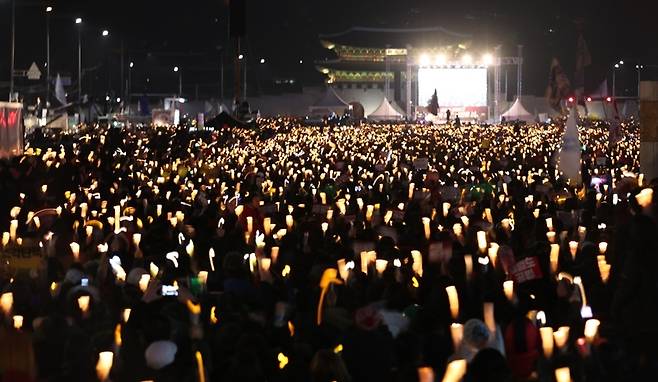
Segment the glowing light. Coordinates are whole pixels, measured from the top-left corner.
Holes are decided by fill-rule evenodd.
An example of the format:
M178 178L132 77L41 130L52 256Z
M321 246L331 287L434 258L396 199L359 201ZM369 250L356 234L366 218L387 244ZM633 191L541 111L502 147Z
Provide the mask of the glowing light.
M422 54L419 59L419 62L421 66L426 66L430 65L430 59L428 55L426 54Z
M48 6L47 8L46 6L46 12L50 13L51 12L53 11L53 7L52 6Z
M109 35L109 31L107 30L103 30L101 34L102 34L103 37L107 37Z
M76 18L75 21L76 24L81 24L82 22L82 18Z
M489 54L491 53L487 53L483 55L482 61L485 66L489 66L493 64L494 60L493 55Z
M446 62L446 57L445 55L441 53L442 54L438 54L435 59L435 64L438 65L444 65Z
M469 54L464 54L462 57L462 63L468 65L472 63L473 59L471 55Z

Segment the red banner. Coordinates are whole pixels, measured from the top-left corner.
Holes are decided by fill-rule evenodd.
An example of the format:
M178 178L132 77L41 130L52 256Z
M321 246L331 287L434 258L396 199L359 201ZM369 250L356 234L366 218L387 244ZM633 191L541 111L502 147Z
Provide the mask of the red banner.
M0 157L9 157L21 155L23 151L23 134L22 111L22 104L18 103L14 103L0 102Z

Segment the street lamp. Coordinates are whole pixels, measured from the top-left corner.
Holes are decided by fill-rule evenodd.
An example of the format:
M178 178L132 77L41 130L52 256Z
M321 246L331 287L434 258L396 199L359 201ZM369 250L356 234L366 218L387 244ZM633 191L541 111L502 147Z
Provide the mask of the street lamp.
M102 36L105 37L109 36L109 31L107 30L103 30L101 33Z
M173 68L173 70L175 73L179 73L179 89L178 94L179 98L182 97L182 72L177 65Z
M81 30L82 18L79 17L75 19L75 24L78 25L78 87L79 119L79 123L82 118L82 49Z
M53 6L47 6L45 12L46 10L46 32L47 30L46 39L47 58L46 73L47 91L46 98L46 108L48 108L50 100L50 85L51 87L50 80L51 77L50 72L51 65L50 50L50 15L53 11Z
M638 82L638 86L637 95L639 100L640 95L640 91L641 75L641 71L644 67L644 65L638 64L636 66Z
M612 71L612 77L613 81L612 90L612 94L613 98L616 97L616 69L619 69L624 63L624 61L622 60L618 61L620 62L614 64L614 67Z
M264 58L261 58L260 60L260 64L264 64L266 62Z

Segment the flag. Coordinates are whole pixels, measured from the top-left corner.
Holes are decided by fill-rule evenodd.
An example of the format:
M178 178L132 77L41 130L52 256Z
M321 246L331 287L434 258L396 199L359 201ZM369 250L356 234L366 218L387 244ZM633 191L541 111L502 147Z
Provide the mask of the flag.
M557 58L553 58L551 65L549 76L549 82L546 93L546 97L550 105L557 111L562 112L562 108L560 104L562 99L568 96L570 89L570 83Z
M591 56L585 40L581 32L578 38L577 42L576 65L576 70L574 79L575 81L575 91L577 99L580 103L584 91L585 83L585 68L591 64Z
M428 104L428 112L436 116L437 116L439 111L438 98L437 90L435 88L435 90Z
M570 111L570 113L566 123L565 131L562 138L561 149L559 155L559 170L563 173L564 177L568 179L571 184L581 184L581 170L580 166L581 152L581 148L577 124L577 107L573 106Z
M67 105L66 94L64 90L63 83L59 74L57 74L55 86L55 95L56 99L60 102L61 105Z

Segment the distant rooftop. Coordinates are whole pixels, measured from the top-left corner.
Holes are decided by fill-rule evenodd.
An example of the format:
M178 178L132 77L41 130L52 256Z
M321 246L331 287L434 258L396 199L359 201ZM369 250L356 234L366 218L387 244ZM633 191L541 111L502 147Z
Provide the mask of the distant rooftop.
M355 26L341 32L335 33L320 34L319 38L324 41L340 45L368 48L406 48L409 44L415 48L443 46L462 44L471 39L471 35L450 30L440 26L436 26L423 28L380 28Z

